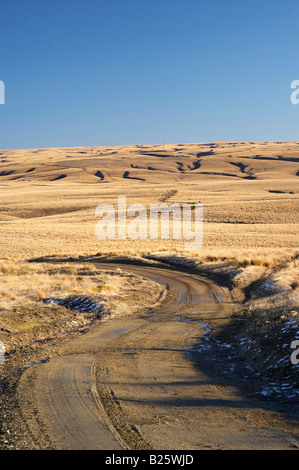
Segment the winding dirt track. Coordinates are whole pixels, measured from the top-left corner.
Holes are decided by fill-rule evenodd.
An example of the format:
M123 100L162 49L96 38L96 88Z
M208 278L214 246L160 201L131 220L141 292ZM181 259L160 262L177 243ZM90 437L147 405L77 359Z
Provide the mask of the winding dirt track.
M215 326L229 320L230 307L221 288L195 276L168 269L144 266L122 265L122 269L150 278L166 286L168 295L150 311L109 319L101 323L90 332L66 347L62 355L52 358L49 362L28 369L22 376L18 390L19 402L34 448L44 448L78 450L93 449L106 450L129 449L179 450L208 449L290 449L297 428L277 412L266 409L259 400L245 398L239 388L203 372L188 356L188 349L200 342L209 325ZM99 268L107 269L107 264L98 264Z

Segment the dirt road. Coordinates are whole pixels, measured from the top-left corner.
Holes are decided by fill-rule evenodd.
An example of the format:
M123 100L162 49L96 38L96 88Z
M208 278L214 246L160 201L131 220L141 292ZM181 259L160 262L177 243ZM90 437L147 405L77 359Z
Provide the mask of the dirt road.
M191 275L172 270L143 266L123 265L122 269L150 278L167 286L167 296L149 311L105 320L86 335L66 346L59 356L53 357L49 362L30 368L23 374L18 387L18 400L30 437L28 447L46 449L97 449L106 450L129 449L179 450L210 449L290 449L296 441L296 424L288 420L280 413L256 398L251 398L236 384L210 373L190 356L189 351L204 339L208 330L229 321L231 306L226 300L224 290L210 282ZM107 265L98 265L107 270Z

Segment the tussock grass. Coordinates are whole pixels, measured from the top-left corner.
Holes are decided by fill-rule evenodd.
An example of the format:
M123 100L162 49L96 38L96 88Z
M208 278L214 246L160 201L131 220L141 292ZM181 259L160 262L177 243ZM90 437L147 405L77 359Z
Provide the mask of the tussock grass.
M2 151L2 158L9 160L5 174L0 175L0 219L1 229L0 258L8 257L17 260L52 254L74 256L95 253L141 253L147 250L151 252L184 250L184 243L177 240L97 240L95 233L96 218L95 209L101 203L117 204L118 195L126 195L128 205L141 202L148 210L151 203L202 203L204 210L204 248L212 250L220 248L237 252L241 262L247 264L272 263L259 255L258 251L285 251L298 248L298 142L269 143L216 143L212 152L207 152L206 144L186 144L180 148L172 144L163 150L155 145L145 151L136 146L118 147L113 149L95 148L51 149ZM63 171L67 178L54 181ZM95 176L99 170L104 176L104 181ZM252 254L247 258L243 250L251 249ZM140 179L122 178L127 171L131 177ZM15 176L21 177L14 181Z
M40 306L46 298L84 295L99 298L102 302L111 303L116 312L126 311L125 294L129 290L133 292L132 282L120 272L113 275L97 273L95 267L86 263L80 265L80 257L101 256L155 257L179 266L192 267L219 280L229 289L233 299L247 307L254 306L255 315L247 315L258 327L255 334L265 325L272 310L286 308L278 304L280 297L295 311L299 284L298 277L298 142L249 142L245 143L219 142L212 145L206 143L139 147L139 146L55 149L19 150L3 150L2 154L6 167L0 182L0 327L11 326L15 330L22 325L34 329L44 317ZM163 201L167 204L202 203L204 208L203 247L197 252L185 252L183 240L117 240L98 240L95 235L96 218L95 209L101 203L117 204L118 195L126 195L128 204L141 203L148 209L150 204ZM51 264L50 259L45 263L28 263L23 260L46 256L54 258L65 256L75 258L76 263ZM47 321L56 323L58 312L67 324L69 316L63 314L63 306L42 306L47 312ZM134 286L135 295L143 295L146 284ZM128 172L130 178L122 178Z
M0 266L0 338L5 344L7 353L25 345L29 346L37 341L43 342L46 338L63 337L67 332L80 331L106 315L110 317L132 313L139 309L141 304L147 306L160 296L161 287L152 281L124 272L120 269L103 271L98 271L95 264L89 263L60 262L56 264L52 256L50 262L18 262L6 259Z
M54 264L42 263L32 263L9 261L0 264L0 309L10 311L19 306L33 308L40 307L40 302L47 298L62 298L71 295L87 295L104 298L106 301L108 297L119 295L123 291L128 276L120 270L113 274L102 272L98 272L95 266L90 264L64 263L58 266Z

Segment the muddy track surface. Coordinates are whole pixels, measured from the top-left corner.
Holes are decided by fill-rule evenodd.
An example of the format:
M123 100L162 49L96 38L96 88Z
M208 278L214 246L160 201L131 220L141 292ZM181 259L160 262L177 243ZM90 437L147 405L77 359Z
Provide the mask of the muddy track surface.
M145 266L121 265L122 269L151 279L165 286L167 295L150 310L105 320L85 335L64 347L61 353L46 363L30 368L22 375L17 392L18 403L26 426L26 444L28 448L80 450L90 449L107 450L129 449L180 450L211 449L290 449L296 438L296 423L287 419L283 414L246 393L232 381L224 379L204 368L190 354L203 339L208 327L216 328L229 320L232 307L225 297L225 292L213 283L190 274L168 269ZM107 264L97 264L99 268L107 269Z

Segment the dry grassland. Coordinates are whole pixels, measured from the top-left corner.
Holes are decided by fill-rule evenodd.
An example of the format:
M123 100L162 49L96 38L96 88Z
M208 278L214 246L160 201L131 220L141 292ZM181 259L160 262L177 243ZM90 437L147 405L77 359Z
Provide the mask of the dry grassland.
M112 304L114 311L130 309L141 294L150 304L152 291L159 297L159 288L153 283L126 277L123 273L97 273L92 264L69 264L67 259L105 255L142 257L155 256L159 259L182 266L194 263L200 272L216 275L226 285L235 301L242 303L245 317L250 318L247 337L258 337L256 324L260 335L265 336L264 326L279 325L279 331L292 319L288 342L294 337L294 320L298 331L299 262L298 258L299 158L299 142L219 142L215 143L112 147L9 150L0 150L0 329L0 337L10 350L21 343L28 345L34 340L48 338L51 331L63 331L69 323L82 327L95 315L67 309L68 304L44 303L49 299L69 299L73 296L91 298L108 309ZM188 253L184 248L184 240L98 240L95 234L97 219L95 211L98 204L109 203L116 207L119 194L127 197L127 206L133 203L142 203L148 210L152 203L203 204L204 216L203 248ZM65 263L59 266L49 263L27 263L34 257L65 257ZM287 360L289 364L289 342L287 343ZM127 308L125 300L126 294L130 300Z
M184 250L184 241L164 240L98 240L95 235L96 216L94 211L98 205L107 202L117 207L117 195L126 195L128 206L133 203L142 203L148 208L151 203L202 203L204 210L204 242L199 254L249 255L274 257L294 252L298 246L298 160L299 142L281 143L228 143L172 145L158 146L139 146L107 148L102 147L28 150L1 150L0 193L1 258L25 260L36 256L53 255L85 255L98 252L139 253L167 250Z
M141 299L143 307L150 307L160 296L163 289L157 284L147 279L124 272L119 268L115 271L99 271L93 263L36 263L4 261L0 263L0 338L5 340L6 354L10 355L20 348L36 347L41 346L43 341L64 336L73 331L83 332L103 316L112 317L131 314L138 310Z

